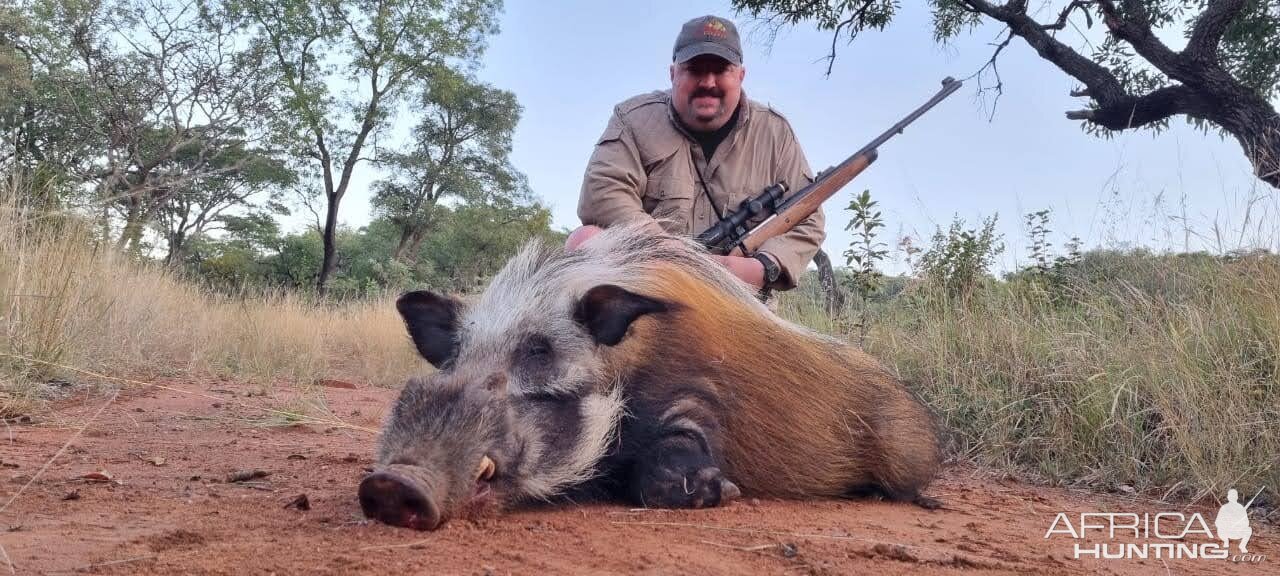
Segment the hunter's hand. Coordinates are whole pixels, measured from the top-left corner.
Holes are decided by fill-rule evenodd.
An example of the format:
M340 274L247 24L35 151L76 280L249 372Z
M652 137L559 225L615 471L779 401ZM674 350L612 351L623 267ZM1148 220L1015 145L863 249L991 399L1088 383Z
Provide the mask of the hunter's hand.
M764 266L760 261L753 258L734 256L723 256L713 255L713 257L723 264L730 272L739 278L758 289L763 287L764 283Z

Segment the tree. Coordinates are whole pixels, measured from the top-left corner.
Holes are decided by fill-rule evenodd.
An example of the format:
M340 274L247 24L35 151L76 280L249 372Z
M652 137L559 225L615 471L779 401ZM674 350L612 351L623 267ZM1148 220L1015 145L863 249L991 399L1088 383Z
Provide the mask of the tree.
M237 172L248 156L232 162L228 156L253 141L259 118L272 116L260 57L238 46L234 32L221 15L197 0L93 0L85 2L44 3L51 25L41 28L47 43L68 45L72 61L46 64L53 72L70 65L77 74L60 74L56 88L84 95L58 111L59 130L75 134L95 150L84 163L73 167L83 181L95 182L100 205L117 208L124 222L116 246L137 251L143 231L170 198L197 180Z
M1212 125L1236 138L1253 167L1256 176L1274 187L1280 187L1280 116L1270 102L1280 88L1280 4L1275 0L1071 0L1053 5L1053 20L1040 20L1029 13L1027 0L1007 0L1003 5L984 0L931 0L935 41L948 40L988 19L1004 25L1003 37L979 74L989 68L996 74L995 94L1002 88L996 66L998 55L1017 35L1043 58L1084 85L1071 95L1090 98L1088 109L1066 112L1067 119L1080 120L1093 133L1143 128L1162 129L1173 116L1184 116L1203 129ZM835 58L835 43L843 33L851 40L866 29L884 29L898 9L895 0L734 0L733 5L778 26L812 20L820 29L833 31L831 59ZM1106 38L1088 57L1062 40L1056 34L1082 17L1087 27L1097 19L1106 27ZM1175 51L1157 33L1180 27L1187 44Z
M499 198L492 202L463 205L453 209L441 205L437 224L425 238L419 259L419 267L425 268L424 263L430 263L430 277L428 283L442 290L466 292L479 288L530 240L536 238L553 245L562 245L568 235L550 230L551 214L548 208L536 202L515 202L505 198Z
M409 87L449 66L474 62L484 48L484 36L497 31L495 13L501 0L320 0L232 0L231 9L240 21L254 30L254 46L271 57L284 113L276 120L275 133L300 156L317 165L322 176L326 204L323 237L323 258L315 285L322 295L337 262L338 210L358 163L366 159L366 145L393 120L397 104L404 99Z
M33 77L32 64L24 47L19 44L21 38L29 33L26 19L20 17L14 8L0 5L0 140L0 170L7 170L28 154L29 136L24 129L26 124L25 111L33 96Z
M47 76L41 66L41 60L37 57L38 45L36 27L29 16L24 14L21 5L0 4L0 140L0 168L7 173L18 167L30 168L33 162L43 160L42 147L38 145L35 134L35 100L42 87L40 80Z
M189 181L182 190L171 195L168 201L157 210L156 221L165 237L168 249L165 261L169 266L180 266L184 261L187 240L218 229L228 229L227 223L242 221L244 217L228 212L237 208L255 208L254 198L269 191L278 193L281 188L292 185L297 177L281 162L253 149L246 149L233 142L219 157L216 169L222 164L238 166L235 170L208 175ZM287 210L273 198L264 206L270 213L287 214Z
M91 110L94 98L89 88L94 86L69 40L78 33L86 36L90 21L102 28L94 0L21 0L14 3L0 4L0 143L0 168L8 177L22 179L26 190L47 196L43 199L50 208L78 192L78 185L93 178L95 162L99 162L105 146L92 127L79 121L100 116L85 111Z
M417 105L423 118L413 131L413 146L408 152L389 154L386 163L394 171L394 177L378 183L373 201L375 210L390 220L399 229L399 239L392 253L393 259L408 262L413 259L431 222L435 207L444 197L453 197L463 201L482 201L484 194L517 194L525 179L509 162L512 136L520 117L521 109L513 93L476 82L456 72L442 70L427 82Z

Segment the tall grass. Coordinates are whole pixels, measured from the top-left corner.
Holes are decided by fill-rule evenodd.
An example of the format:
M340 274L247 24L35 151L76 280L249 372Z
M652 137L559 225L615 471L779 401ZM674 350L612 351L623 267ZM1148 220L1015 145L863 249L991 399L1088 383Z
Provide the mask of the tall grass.
M15 412L30 406L44 383L56 379L82 382L84 375L58 367L67 366L113 376L142 378L167 375L220 376L271 386L280 383L307 385L325 377L392 387L421 365L410 345L390 298L342 305L322 305L289 293L250 299L215 294L184 281L165 268L130 261L101 240L94 223L65 213L43 213L23 204L21 191L0 186L0 355L0 412Z
M927 281L894 279L872 299L867 315L855 308L828 315L813 280L782 296L781 314L827 332L855 338L851 318L868 319L865 346L910 381L946 423L951 453L958 458L1052 482L1108 487L1127 485L1147 493L1197 497L1235 487L1251 494L1260 485L1280 488L1280 259L1263 253L1230 258L1095 252L1052 276L1024 275L1008 281L985 281L959 298ZM42 382L83 379L60 365L133 378L212 375L273 385L306 385L326 377L392 387L421 366L388 299L325 306L293 294L238 299L205 291L162 268L129 261L102 242L92 222L64 214L45 214L25 207L14 190L0 189L0 414L24 410L41 397Z
M1263 253L1226 259L1201 255L1157 256L1140 252L1094 252L1053 278L1028 273L1009 281L988 281L964 298L955 298L926 281L916 281L900 294L872 304L872 322L865 346L908 379L945 421L954 456L1049 481L1115 488L1125 485L1158 496L1198 497L1229 488L1280 487L1280 258ZM812 292L789 295L782 312L817 329L840 333L841 327L822 311Z

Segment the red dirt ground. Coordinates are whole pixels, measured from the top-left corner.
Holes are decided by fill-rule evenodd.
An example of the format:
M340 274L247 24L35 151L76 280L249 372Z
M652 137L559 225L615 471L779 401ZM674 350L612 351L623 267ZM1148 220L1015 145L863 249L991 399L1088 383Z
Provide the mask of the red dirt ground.
M964 467L951 467L928 493L944 501L945 509L929 511L910 505L870 501L781 502L744 500L720 509L697 511L634 510L622 505L565 505L527 509L476 520L453 521L437 532L423 533L367 522L355 497L357 483L372 463L373 433L324 424L264 426L262 407L288 405L288 398L254 395L256 388L223 382L165 383L173 389L129 387L0 514L0 543L11 564L0 554L0 575L37 573L162 574L698 574L1122 574L1280 574L1280 542L1276 528L1255 520L1250 552L1267 556L1259 563L1234 563L1229 560L1079 560L1072 558L1072 541L1065 537L1043 538L1057 512L1137 512L1182 511L1177 505L992 480ZM0 432L0 505L9 501L108 399L100 395L76 395L26 423L13 423ZM332 384L322 390L333 419L375 430L395 391ZM244 483L228 482L233 472L257 469L270 474ZM302 493L308 498L309 511L285 506ZM84 475L104 471L112 481L89 481ZM1196 508L1205 518L1212 523L1215 509Z

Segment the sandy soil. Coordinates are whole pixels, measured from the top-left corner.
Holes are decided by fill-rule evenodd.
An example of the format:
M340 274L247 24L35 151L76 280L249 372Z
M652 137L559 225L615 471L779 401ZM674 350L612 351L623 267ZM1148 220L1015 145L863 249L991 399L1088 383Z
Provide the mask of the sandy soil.
M1227 560L1076 560L1067 537L1043 538L1057 512L1150 512L1184 510L1176 505L997 481L960 466L949 469L928 493L944 501L945 509L929 511L910 505L870 501L781 502L744 500L721 509L701 511L633 510L623 505L564 505L521 510L475 520L453 521L437 532L423 533L366 522L355 497L357 483L372 463L373 433L339 426L337 421L375 431L395 391L333 384L321 390L335 424L266 425L264 407L288 406L291 399L260 395L254 387L222 382L164 382L170 389L127 387L41 475L38 471L108 400L100 395L79 395L54 404L51 411L0 429L0 503L14 500L0 515L0 574L56 573L147 574L402 574L811 574L1280 574L1280 530L1255 520L1250 552L1267 556L1259 563L1240 563ZM241 482L229 481L237 471L266 471L268 475ZM1212 523L1214 510L1194 508L1201 513ZM303 494L309 506L289 505Z

